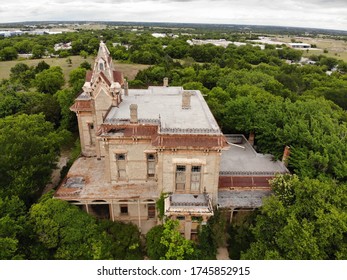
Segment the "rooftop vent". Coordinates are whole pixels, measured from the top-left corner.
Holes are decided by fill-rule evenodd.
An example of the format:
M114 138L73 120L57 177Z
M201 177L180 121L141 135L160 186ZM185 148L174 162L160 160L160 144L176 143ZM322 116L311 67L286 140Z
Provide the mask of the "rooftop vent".
M190 109L191 107L191 93L188 91L183 91L182 96L182 109Z
M165 77L163 80L163 85L164 87L168 87L169 85L169 81L168 77Z

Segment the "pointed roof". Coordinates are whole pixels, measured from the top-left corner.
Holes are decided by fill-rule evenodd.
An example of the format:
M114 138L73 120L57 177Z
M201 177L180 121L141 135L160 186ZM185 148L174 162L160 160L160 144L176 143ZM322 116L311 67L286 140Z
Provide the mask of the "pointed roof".
M91 81L94 82L96 79L99 73L103 73L112 84L113 80L113 75L114 67L111 55L106 45L102 40L100 44L97 56L95 60L93 71L93 73Z

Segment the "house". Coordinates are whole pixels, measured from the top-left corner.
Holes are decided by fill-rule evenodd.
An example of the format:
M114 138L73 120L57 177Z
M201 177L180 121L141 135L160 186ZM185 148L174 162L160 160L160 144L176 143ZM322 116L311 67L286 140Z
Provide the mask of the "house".
M197 234L198 226L213 216L215 207L228 209L232 213L242 208L253 209L261 206L261 198L270 192L268 180L278 173L288 173L284 163L275 161L269 156L256 153L251 144L241 135L227 136L223 134L199 90L185 90L181 87L170 87L166 77L162 86L145 89L129 89L126 81L121 73L115 70L110 54L105 44L101 42L93 70L87 73L83 91L76 99L71 109L77 115L82 154L73 164L65 180L59 187L55 194L55 198L62 199L79 206L87 212L100 218L136 223L143 234L159 223L158 215L161 210L166 217L179 220L181 232L188 238L193 238ZM163 209L157 209L157 200L163 200Z

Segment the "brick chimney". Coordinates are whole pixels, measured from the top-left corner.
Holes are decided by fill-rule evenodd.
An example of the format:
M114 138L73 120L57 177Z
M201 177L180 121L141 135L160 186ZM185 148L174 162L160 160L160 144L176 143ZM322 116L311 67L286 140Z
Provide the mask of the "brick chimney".
M188 91L183 91L182 96L182 109L190 109L191 107L191 93Z
M130 123L137 123L138 121L138 114L137 110L138 108L137 104L131 104L130 107Z
M169 81L168 77L165 77L163 80L163 85L164 87L168 87L169 85Z
M288 159L290 155L290 148L289 146L285 146L283 154L282 161L286 167L288 164Z

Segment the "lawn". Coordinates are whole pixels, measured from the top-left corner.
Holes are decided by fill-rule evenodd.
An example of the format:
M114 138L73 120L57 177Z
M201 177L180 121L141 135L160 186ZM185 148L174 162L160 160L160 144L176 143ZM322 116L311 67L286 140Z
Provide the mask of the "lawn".
M39 62L43 60L51 66L60 66L63 70L64 75L67 82L68 80L70 71L78 67L82 62L87 61L93 66L94 61L94 57L89 57L85 59L80 56L70 56L71 62L70 65L67 58L56 58L34 59L30 59L11 61L4 61L0 62L0 80L4 79L8 79L10 74L10 69L16 65L17 63L21 62L25 63L30 66L36 66ZM116 61L114 62L116 70L123 72L125 78L132 81L135 77L138 71L150 67L147 65L133 64L117 63Z

